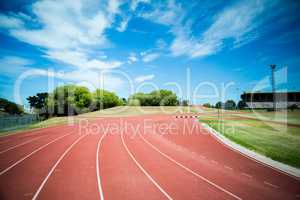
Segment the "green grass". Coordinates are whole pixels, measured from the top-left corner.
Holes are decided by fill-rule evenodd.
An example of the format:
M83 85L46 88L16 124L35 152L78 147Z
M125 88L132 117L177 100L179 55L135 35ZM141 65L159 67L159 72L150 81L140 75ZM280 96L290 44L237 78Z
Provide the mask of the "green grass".
M242 119L232 118L232 114L228 116L222 116L219 120L217 116L203 117L200 118L200 121L207 124L231 140L247 148L257 152L270 158L295 167L300 168L300 128L293 126L287 126L283 124L273 123L267 123L261 120L255 119Z
M227 114L241 116L250 117L264 121L269 120L267 121L272 121L285 123L296 124L300 124L300 109L294 110L295 111L285 110L279 110L275 112L269 112L265 109L261 109L255 110L248 109L244 110L220 110L221 115L229 115ZM205 111L208 115L208 113L213 114L217 114L218 110L214 108L204 108Z
M260 118L263 120L267 120L279 122L294 124L300 124L300 110L290 111L286 111L282 110L284 111L268 112L264 111L260 111L250 112L243 114L242 115L250 117L259 118Z
M32 124L30 124L27 126L20 127L12 130L6 131L0 131L0 136L12 134L18 133L27 130L35 129L39 128L43 128L58 125L62 124L66 124L68 119L68 117L56 117Z

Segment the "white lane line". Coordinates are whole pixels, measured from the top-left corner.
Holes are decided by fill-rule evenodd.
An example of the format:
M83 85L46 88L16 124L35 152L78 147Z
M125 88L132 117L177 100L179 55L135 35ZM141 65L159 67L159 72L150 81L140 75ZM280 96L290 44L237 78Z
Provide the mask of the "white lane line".
M71 134L72 133L67 133L69 134L66 134L53 140L50 142L40 147L24 157L19 160L4 170L0 172L0 176L2 175L20 163L29 157L41 150L51 144L57 141L58 140L59 140L66 136Z
M233 168L228 166L224 165L224 169L225 168L229 170L233 170Z
M106 134L106 131L101 137L98 142L97 146L96 161L96 167L97 177L98 189L100 197L100 200L104 200L104 196L101 184L100 170L99 163L99 154L100 146Z
M87 134L81 136L67 148L67 149L60 157L51 169L48 174L45 178L42 183L39 187L37 191L35 193L32 199L33 200L37 199L38 196L42 189L53 172L57 166L65 156L72 148L75 144L76 144L83 138L87 136Z
M185 166L175 160L164 153L162 152L151 143L144 138L141 134L138 134L146 144L147 144L163 156L177 165L184 169L192 174L208 183L213 186L225 193L236 199L242 200L240 199L243 199L225 189L209 180L202 176Z
M210 161L214 164L218 164L218 162L214 160L212 160Z
M249 178L252 178L252 175L246 173L242 173L240 174Z
M165 196L167 199L172 200L173 200L167 192L152 178L149 174L140 164L135 158L130 151L124 141L123 135L123 131L121 134L121 137L122 143L127 152L131 158L138 167L148 178Z
M0 154L4 153L11 150L24 145L34 141L43 137L46 137L44 136L39 136L36 138L34 138L30 140L24 142L20 144L14 146L2 151L0 151Z
M277 189L278 188L280 187L278 186L273 184L266 181L264 181L264 185L265 184L269 186Z

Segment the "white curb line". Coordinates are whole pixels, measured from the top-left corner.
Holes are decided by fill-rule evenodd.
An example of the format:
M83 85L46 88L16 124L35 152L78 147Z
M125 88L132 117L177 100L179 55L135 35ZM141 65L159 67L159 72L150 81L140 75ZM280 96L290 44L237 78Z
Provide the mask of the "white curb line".
M295 168L277 161L273 160L272 159L259 154L240 145L230 140L223 135L212 128L208 125L200 122L204 128L208 130L211 134L213 136L220 142L231 149L241 154L242 155L247 157L255 161L273 169L277 171L287 175L298 180L300 179L300 169Z

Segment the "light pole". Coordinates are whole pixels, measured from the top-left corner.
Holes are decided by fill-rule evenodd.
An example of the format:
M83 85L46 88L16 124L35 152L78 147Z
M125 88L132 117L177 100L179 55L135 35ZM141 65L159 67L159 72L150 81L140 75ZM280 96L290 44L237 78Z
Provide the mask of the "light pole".
M276 65L272 64L271 66L270 64L271 72L271 76L272 86L273 102L273 110L276 111L276 96L275 81L275 71Z

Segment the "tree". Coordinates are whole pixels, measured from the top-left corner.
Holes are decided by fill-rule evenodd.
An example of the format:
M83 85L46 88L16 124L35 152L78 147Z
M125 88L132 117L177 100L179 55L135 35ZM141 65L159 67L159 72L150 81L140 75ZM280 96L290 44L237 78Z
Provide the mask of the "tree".
M225 103L225 109L227 109L231 110L236 108L236 104L235 101L231 100L227 100Z
M189 106L189 101L187 100L182 100L180 104L182 105L180 106Z
M45 92L43 93L38 93L34 96L29 96L27 99L31 108L33 108L37 113L42 114L46 113L46 102L49 95L49 94Z
M85 108L87 108L91 105L92 101L92 96L89 90L85 87L76 87L74 93L74 97L75 97L74 101L75 101L76 108L81 110Z
M47 105L48 109L51 113L52 114L60 116L63 115L73 115L78 113L76 112L75 95L74 97L76 86L74 85L63 85L65 86L60 86L55 88L53 92L49 97L47 101Z
M0 98L0 109L9 114L20 114L24 113L23 106L17 104L13 102L6 100L8 99Z
M120 99L122 100L122 105L127 105L127 103L128 103L126 98L125 98Z
M247 105L245 101L241 100L238 102L237 108L238 106L238 109L245 109L243 108L247 107Z
M295 104L291 104L293 105L288 106L288 110L289 108L291 111L295 111L293 110L298 109L298 106Z
M156 90L149 93L136 93L130 96L128 102L129 100L129 105L133 105L150 106L175 106L179 104L176 94L171 91L167 90Z
M203 106L208 108L213 107L209 104L211 103L204 103Z
M216 103L215 108L219 109L224 107L224 103L223 103L220 101Z
M93 110L97 110L101 109L110 108L115 106L119 106L123 105L123 102L115 93L111 92L101 89L97 89L93 94Z
M87 112L91 110L89 108L92 102L92 98L91 94L87 88L86 87L71 85L63 85L65 86L61 86L54 89L53 93L49 95L46 102L47 106L47 111L51 114L60 116L61 115L72 115Z

